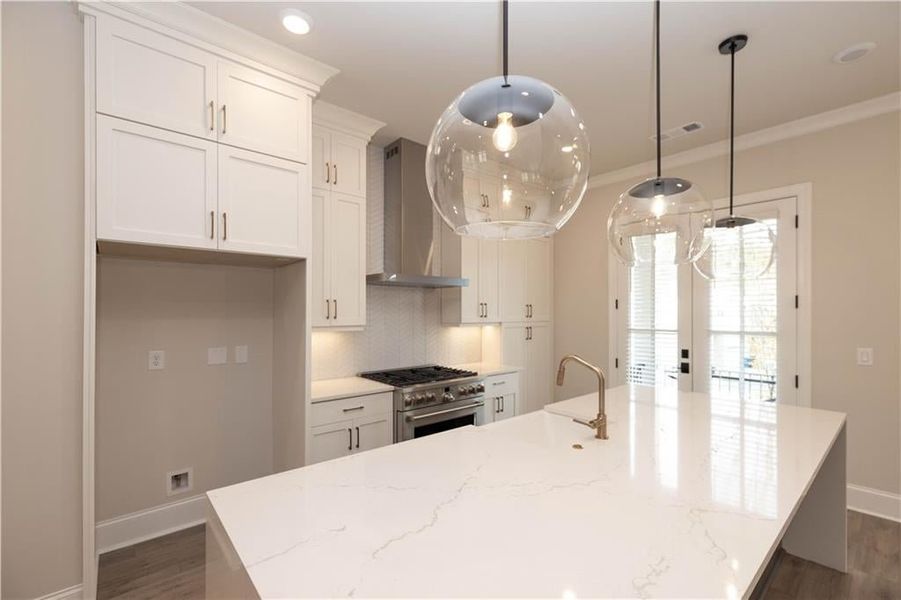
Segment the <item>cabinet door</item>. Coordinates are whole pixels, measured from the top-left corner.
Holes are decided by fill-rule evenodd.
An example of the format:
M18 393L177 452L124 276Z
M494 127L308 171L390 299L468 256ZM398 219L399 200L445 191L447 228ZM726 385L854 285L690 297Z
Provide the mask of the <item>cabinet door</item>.
M505 325L501 329L502 359L504 364L519 367L524 369L519 376L519 387L517 397L522 413L528 397L529 382L528 377L527 338L528 331L525 325Z
M306 257L309 253L311 230L310 190L308 169L306 165L261 154L219 145L219 210L221 214L219 248L224 250L281 256Z
M527 411L541 410L544 405L553 401L553 378L554 372L553 341L550 335L550 327L545 324L528 324L531 332L530 339L527 343L526 386L526 398L523 409Z
M460 257L460 276L469 280L468 285L459 289L460 301L460 323L479 323L485 320L482 318L483 310L481 304L482 300L480 294L480 281L481 277L479 243L479 239L468 237L459 237Z
M354 439L353 421L348 420L311 428L310 433L312 437L312 454L310 464L349 455L353 451Z
M355 438L354 451L364 451L373 449L391 444L393 440L393 425L388 412L382 415L365 418L354 419L354 432Z
M320 127L312 126L311 147L311 172L312 184L314 188L329 189L331 181L330 133Z
M479 240L479 252L478 285L480 302L485 305L485 316L481 322L499 322L499 314L498 273L499 249L499 242L491 240Z
M531 240L525 242L526 248L527 287L526 294L526 300L530 307L530 321L547 321L551 320L552 260L552 248L549 240Z
M103 113L200 137L215 138L216 58L211 54L158 33L120 20L103 16L99 19L97 34L97 111Z
M304 163L309 162L311 100L307 93L300 87L247 67L221 60L218 65L218 87L219 108L218 137L220 142L234 146Z
M217 143L101 115L97 118L97 235L99 239L180 247L216 248L216 226L215 216L217 197L216 162Z
M501 321L510 322L520 322L526 320L527 252L527 242L519 241L505 241L499 243L499 275L500 317Z
M330 280L330 257L328 253L328 192L313 187L312 194L312 246L310 255L311 275L312 327L321 327L330 325L331 310L330 301L331 297Z
M330 229L327 241L330 257L332 312L331 324L338 326L362 326L366 324L365 245L365 227L366 219L364 202L361 198L331 191L330 197L329 212Z
M496 402L498 405L497 412L494 416L494 420L497 421L503 420L511 417L516 414L516 394L512 393L509 393L497 398Z
M363 140L339 133L331 132L331 154L332 172L331 183L335 191L356 196L366 196L366 161L367 155L366 144Z

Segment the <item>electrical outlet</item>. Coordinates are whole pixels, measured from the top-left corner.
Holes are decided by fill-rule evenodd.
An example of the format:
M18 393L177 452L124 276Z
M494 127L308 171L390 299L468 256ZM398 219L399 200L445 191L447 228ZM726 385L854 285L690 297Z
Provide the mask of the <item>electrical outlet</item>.
M193 489L193 470L191 466L187 468L169 472L166 477L167 495L170 496L190 491Z
M151 350L148 354L148 370L161 370L165 368L165 352L161 350Z
M227 347L212 347L208 349L208 365L219 365L227 363Z
M873 348L857 348L857 366L873 366L874 362L874 355Z
M248 345L239 345L234 347L234 359L235 363L239 364L248 363Z

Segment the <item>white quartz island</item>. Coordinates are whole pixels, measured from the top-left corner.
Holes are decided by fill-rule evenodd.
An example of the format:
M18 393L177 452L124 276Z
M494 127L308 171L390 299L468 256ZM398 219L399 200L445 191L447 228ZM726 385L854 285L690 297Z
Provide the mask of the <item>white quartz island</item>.
M845 566L845 475L844 414L819 410L712 399L703 395L625 386L608 391L609 441L595 440L593 432L568 417L594 417L597 399L595 394L548 406L545 410L478 428L468 427L208 492L207 591L208 597L627 597L736 598L748 596L780 541L788 551L842 570Z

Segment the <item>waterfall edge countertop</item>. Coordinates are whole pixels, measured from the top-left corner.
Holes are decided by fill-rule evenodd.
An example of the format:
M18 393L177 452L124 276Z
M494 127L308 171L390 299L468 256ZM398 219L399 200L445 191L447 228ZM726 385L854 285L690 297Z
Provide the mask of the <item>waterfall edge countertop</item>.
M597 395L591 394L549 406L544 410L480 427L466 427L208 492L207 589L209 596L310 597L651 597L736 598L749 596L780 540L788 551L840 569L845 569L845 416L841 413L764 403L749 403L639 386L624 386L607 391L610 440L595 440L592 430L571 421L570 417L591 418L597 410Z

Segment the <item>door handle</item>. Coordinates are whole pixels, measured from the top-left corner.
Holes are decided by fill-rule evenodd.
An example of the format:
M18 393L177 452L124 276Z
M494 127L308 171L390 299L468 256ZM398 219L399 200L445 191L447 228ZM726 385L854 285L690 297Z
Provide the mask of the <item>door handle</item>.
M210 210L210 228L211 226L210 235L210 239L214 239L215 219L214 215L214 211Z
M222 109L222 134L226 134L227 122L227 109L225 104L223 104Z
M209 102L210 120L209 131L214 133L215 129L215 114L214 103L212 100Z
M338 308L337 299L333 299L334 307L334 317L333 317L336 321L338 318Z
M357 426L355 427L357 439L356 445L356 449L360 447L360 431L359 426Z
M330 163L326 161L326 183L330 183Z
M331 300L327 299L325 300L326 306L326 320L330 319L330 313L331 315L330 306L330 301Z
M222 239L227 241L227 213L225 212L224 211L222 215L223 219L223 235Z
M406 417L406 422L414 422L419 420L466 410L483 406L483 401L474 403L455 408L434 412L426 414Z
M338 184L338 167L336 163L334 166L333 164L334 172L334 179L333 184L336 185Z
M349 439L348 449L349 451L353 449L353 436L351 428L348 428L347 431L348 431Z

